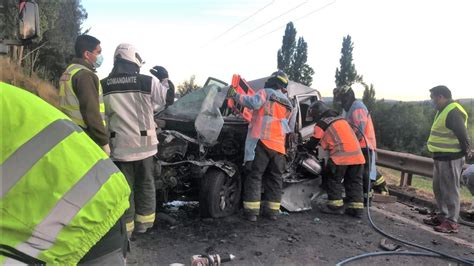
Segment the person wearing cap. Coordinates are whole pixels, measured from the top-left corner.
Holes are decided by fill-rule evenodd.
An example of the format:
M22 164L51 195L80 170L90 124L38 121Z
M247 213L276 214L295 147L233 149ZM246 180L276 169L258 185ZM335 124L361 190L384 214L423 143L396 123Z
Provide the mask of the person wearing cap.
M360 145L366 161L364 168L364 202L367 206L368 199L372 197L372 191L368 191L369 182L372 183L371 187L374 192L384 195L388 195L388 190L384 176L377 171L375 163L376 155L376 137L373 122L370 114L367 108L363 102L355 98L354 90L351 86L345 85L334 89L334 101L342 105L343 111L342 115L349 123L353 128L359 140Z
M123 42L116 49L114 55L114 66L109 76L101 81L104 91L105 110L110 140L111 152L110 156L126 177L131 189L130 202L130 207L125 214L127 233L130 237L132 232L144 233L153 226L155 220L156 202L156 193L153 173L154 169L153 157L157 152L158 143L154 118L154 110L165 107L168 88L155 77L140 74L140 69L144 62L135 46Z
M263 198L263 207L262 212L264 216L272 220L276 220L279 212L282 193L282 189L284 168L286 163L285 158L285 140L286 134L290 132L288 122L288 118L292 110L292 105L285 92L289 82L287 75L281 71L277 71L270 76L262 89L258 90L256 94L252 96L248 96L237 93L235 88L231 87L228 92L227 96L232 98L238 103L252 110L252 118L249 125L245 146L244 162L248 162L252 161L250 173L245 179L243 195L244 217L250 221L257 221L257 216L260 214L262 185L264 193Z
M341 215L345 213L351 216L358 218L362 217L364 207L363 202L363 190L362 185L363 167L365 160L363 155L357 138L347 121L343 118L334 110L330 108L322 101L316 101L310 107L308 112L316 123L313 135L307 143L306 148L314 150L319 144L323 150L329 151L329 158L324 170L325 186L327 191L328 197L327 203L320 207L321 212L325 213ZM344 189L346 196L346 207L344 210L344 202L342 196Z
M109 142L105 126L104 111L105 110L103 101L102 88L95 70L100 67L103 61L102 50L99 40L92 36L88 35L81 35L76 38L75 47L75 57L60 78L59 103L59 109L84 130L94 141L99 146L108 154L110 154Z

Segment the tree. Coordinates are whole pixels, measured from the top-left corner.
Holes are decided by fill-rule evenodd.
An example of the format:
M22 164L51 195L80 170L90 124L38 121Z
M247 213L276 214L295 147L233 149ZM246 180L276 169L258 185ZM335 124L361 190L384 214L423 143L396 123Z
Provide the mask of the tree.
M186 80L181 84L177 86L177 90L179 95L179 97L181 97L195 90L200 88L201 86L196 84L195 81L195 75L192 75L189 80Z
M308 46L303 37L299 37L296 43L296 30L294 27L292 22L289 22L286 27L282 42L282 47L278 50L277 57L277 68L283 71L288 74L290 80L304 84L310 87L313 79L312 76L314 74L314 70L306 63L308 56L307 48Z
M286 73L290 74L290 68L293 57L295 50L296 30L294 27L292 22L289 22L286 26L285 33L283 37L282 44L282 48L278 50L277 57L277 68L284 71Z
M81 0L37 0L39 9L40 19L39 23L40 29L40 33L38 37L33 39L31 43L23 47L13 47L9 57L23 67L24 71L30 75L35 71L43 79L50 80L57 85L59 78L74 54L74 43L77 36L81 34L81 26L83 22L87 17L87 13L81 4ZM6 34L5 38L15 38L15 29L18 23L18 0L4 0L5 19L4 30Z
M364 83L363 82L364 87L364 91L362 100L370 112L371 111L374 109L374 108L376 100L375 95L375 90L373 84L370 84L370 86Z
M347 36L343 38L343 42L341 52L340 65L340 69L337 67L336 72L335 79L336 87L340 87L344 85L350 85L356 81L362 81L362 76L358 76L355 66L352 62L353 60L352 52L353 50L353 44L351 40L351 36L347 34Z

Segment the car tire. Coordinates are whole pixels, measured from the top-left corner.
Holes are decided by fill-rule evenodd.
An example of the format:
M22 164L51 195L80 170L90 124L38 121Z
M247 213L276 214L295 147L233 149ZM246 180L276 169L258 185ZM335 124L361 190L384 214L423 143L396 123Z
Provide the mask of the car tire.
M241 186L242 187L239 173L237 173L232 177L228 176L225 172L217 168L209 168L201 180L200 195L200 211L202 217L209 217L216 218L228 216L232 214L240 207Z

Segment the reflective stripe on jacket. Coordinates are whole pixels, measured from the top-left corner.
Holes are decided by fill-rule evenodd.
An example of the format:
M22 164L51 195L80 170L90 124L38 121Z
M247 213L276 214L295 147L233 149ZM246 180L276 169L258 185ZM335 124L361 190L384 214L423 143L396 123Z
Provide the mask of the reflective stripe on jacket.
M458 103L452 102L443 109L441 113L437 112L433 123L427 145L430 152L452 152L454 153L463 151L462 150L458 139L452 130L446 127L446 120L449 112L456 108L457 108L465 115L465 119L464 124L467 129L467 124L468 116L466 112L462 106Z
M253 110L252 119L250 122L245 145L245 150L244 161L252 161L255 156L255 150L258 140L261 140L264 145L268 148L276 151L285 155L285 138L287 133L291 132L288 123L288 118L292 110L292 106L288 98L280 90L266 89L260 89L254 96L248 96L237 94L234 98L237 102L244 106Z
M1 110L4 115L0 116L0 137L2 141L0 168L2 175L2 182L0 198L0 243L13 248L25 254L51 264L63 265L76 264L113 226L129 206L130 189L124 176L102 150L89 138L85 132L62 113L31 93L4 83L0 83ZM19 263L14 260L0 255L0 264Z
M156 127L154 119L154 90L161 90L160 95L161 99L158 108L165 105L167 88L163 87L157 79L149 76L137 74L121 74L107 77L101 81L104 89L104 100L106 104L106 114L110 138L111 156L112 160L119 161L137 161L147 158L156 154L158 141L156 133Z
M351 165L364 164L365 160L358 141L353 131L347 121L339 117L330 117L322 119L316 124L313 137L320 140L320 144L323 149L329 151L330 157L336 165Z
M77 73L81 70L90 71L87 67L79 64L70 64L67 68L63 74L60 79L59 102L59 106L61 111L67 115L71 120L83 128L87 128L81 113L80 108L79 101L73 89L72 78ZM102 88L99 81L98 95L99 99L99 108L102 119L105 126L105 109L103 101Z
M355 125L365 136L367 143L361 135L359 141L361 148L366 148L368 142L368 148L372 150L376 150L376 138L372 119L370 115L366 106L360 100L355 100L352 104L348 112L343 117L351 124ZM356 132L356 136L360 136L360 132Z

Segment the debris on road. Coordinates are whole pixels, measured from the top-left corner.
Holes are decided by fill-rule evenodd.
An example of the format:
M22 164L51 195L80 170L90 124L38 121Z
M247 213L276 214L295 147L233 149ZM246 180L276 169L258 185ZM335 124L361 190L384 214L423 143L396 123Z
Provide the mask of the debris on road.
M397 202L397 197L392 195L385 195L377 194L373 194L373 196L372 201L374 202L389 203L393 203Z
M397 244L388 243L386 238L383 238L380 242L380 244L379 244L382 249L386 251L396 251L400 249L401 247L401 245Z
M417 208L419 207L415 208L415 211L418 211L418 213L423 215L427 215L429 214L429 210L428 209L424 207L425 208Z

